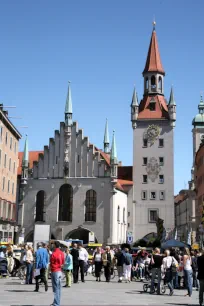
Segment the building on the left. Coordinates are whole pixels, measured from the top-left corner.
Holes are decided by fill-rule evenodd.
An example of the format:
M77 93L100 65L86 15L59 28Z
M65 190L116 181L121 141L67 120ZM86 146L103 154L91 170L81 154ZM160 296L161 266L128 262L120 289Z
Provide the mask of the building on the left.
M8 111L3 108L3 104L0 104L0 242L14 242L14 231L17 213L16 201L17 185L18 154L18 147L21 136L20 132L16 128L8 118Z

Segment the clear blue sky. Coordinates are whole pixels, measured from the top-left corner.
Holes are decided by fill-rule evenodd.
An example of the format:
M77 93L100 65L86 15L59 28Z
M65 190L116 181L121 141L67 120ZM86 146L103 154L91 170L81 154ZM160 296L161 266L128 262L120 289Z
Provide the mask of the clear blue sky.
M116 129L116 137L118 154L124 165L132 165L132 131L130 119L130 106L133 88L135 83L139 98L142 98L143 86L142 72L144 67L152 29L152 21L155 15L157 23L156 27L162 61L166 72L165 83L165 96L169 98L170 87L173 82L177 107L177 120L175 132L175 192L184 187L184 182L188 183L192 161L192 146L191 123L194 115L196 115L201 92L204 88L204 1L176 0L158 0L98 1L94 0L62 1L45 0L41 1L12 1L8 0L0 2L0 101L7 105L16 105L17 109L9 111L11 116L23 116L22 120L12 120L17 126L28 125L28 129L18 129L22 132L21 151L26 132L29 136L29 150L41 150L43 146L48 144L49 137L53 137L55 129L59 128L60 121L64 121L64 108L67 91L68 80L72 81L72 91L74 118L84 130L84 135L90 137L90 141L102 149L105 120L108 116L110 131Z

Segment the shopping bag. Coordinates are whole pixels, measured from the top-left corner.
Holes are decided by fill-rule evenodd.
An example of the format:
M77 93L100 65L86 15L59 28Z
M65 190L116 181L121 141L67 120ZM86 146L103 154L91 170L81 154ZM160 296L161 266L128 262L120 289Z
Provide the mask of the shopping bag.
M34 278L40 275L40 269L35 269L34 272Z

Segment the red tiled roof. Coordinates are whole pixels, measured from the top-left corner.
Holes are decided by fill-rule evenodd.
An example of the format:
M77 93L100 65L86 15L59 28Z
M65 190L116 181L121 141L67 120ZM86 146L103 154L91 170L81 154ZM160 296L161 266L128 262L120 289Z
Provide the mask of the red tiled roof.
M140 103L139 108L139 112L138 119L169 119L169 116L167 104L165 99L164 96L158 95L154 95L156 96L144 96L143 100ZM155 101L155 111L151 111L150 108L150 101L153 100Z
M109 166L110 164L110 154L105 153L101 150L97 148L95 149L100 152L101 156L106 162Z
M127 180L132 181L133 177L132 179L132 171L133 167L131 166L119 166L118 169L118 179L125 180Z
M174 197L174 203L177 204L181 203L182 202L188 198L188 195L184 193L180 194L178 194L178 195Z
M29 151L29 169L32 169L33 167L33 163L34 161L38 161L39 155L40 154L45 153L42 151ZM20 175L21 175L22 171L22 166L23 152L19 152L18 155L19 161L19 165L17 174Z
M156 32L157 31L153 30L149 47L146 63L143 73L150 72L158 72L162 74L165 74L162 64L160 56L158 44L157 39Z

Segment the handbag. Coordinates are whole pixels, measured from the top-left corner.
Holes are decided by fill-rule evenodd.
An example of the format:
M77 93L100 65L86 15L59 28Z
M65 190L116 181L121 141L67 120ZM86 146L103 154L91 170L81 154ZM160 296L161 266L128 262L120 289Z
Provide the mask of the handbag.
M173 256L172 258L171 270L174 274L175 273L178 271L178 263L174 258Z

